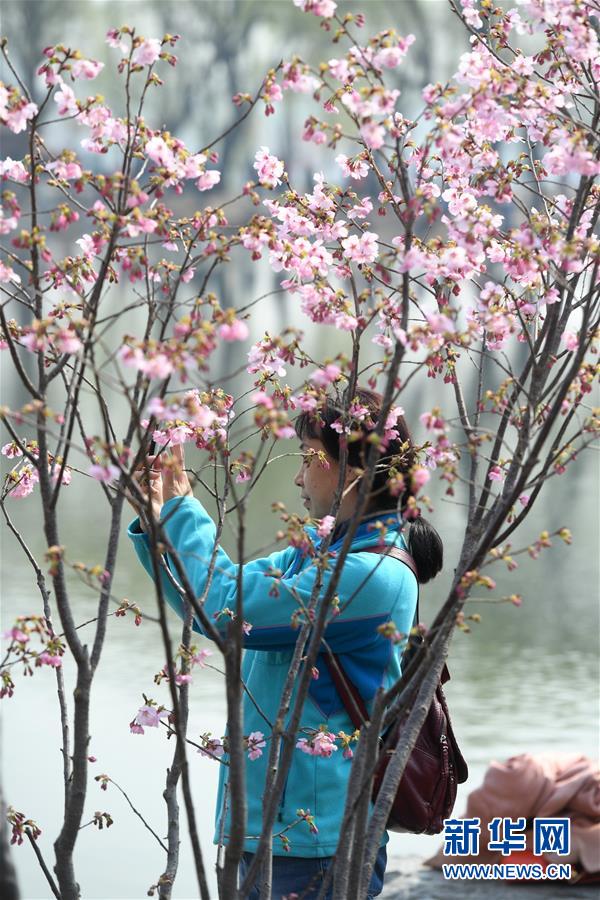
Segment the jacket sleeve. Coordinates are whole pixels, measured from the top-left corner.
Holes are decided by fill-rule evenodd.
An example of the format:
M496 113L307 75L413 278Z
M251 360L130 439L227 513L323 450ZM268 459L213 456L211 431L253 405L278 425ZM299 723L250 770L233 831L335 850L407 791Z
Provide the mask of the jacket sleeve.
M261 650L289 649L296 643L299 630L292 625L292 615L309 602L318 571L315 564L306 565L296 574L292 565L298 553L293 547L281 552L247 562L243 567L242 581L243 617L252 627L244 640L245 647ZM374 572L379 557L374 554L357 552L349 554L344 564L336 592L341 602L352 600L327 628L325 638L334 642L337 652L356 647L357 635L361 635L366 644L373 640L377 625L386 621L407 585L412 596L410 580L414 581L414 592L416 597L416 581L407 567L387 558ZM161 514L167 536L178 554L196 596L202 596L206 588L208 567L215 540L215 525L198 500L190 497L176 497L164 504ZM238 567L219 546L213 577L204 602L204 609L221 633L225 634L229 620L224 610L236 611ZM148 537L140 531L138 519L131 523L128 533L144 568L153 577ZM179 616L183 616L184 602L163 571L162 576L166 599ZM386 568L387 578L378 570L394 565L394 579L389 583L390 569ZM323 573L323 592L331 576L331 569ZM176 570L167 553L167 564L177 578ZM193 628L203 631L196 621ZM359 627L362 619L365 627Z

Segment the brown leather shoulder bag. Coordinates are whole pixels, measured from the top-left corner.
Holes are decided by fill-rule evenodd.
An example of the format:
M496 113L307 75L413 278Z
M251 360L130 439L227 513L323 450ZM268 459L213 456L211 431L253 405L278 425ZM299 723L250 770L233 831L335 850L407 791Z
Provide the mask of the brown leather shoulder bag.
M444 819L450 817L456 798L457 784L466 781L468 774L467 765L457 744L442 686L450 677L445 665L426 718L407 763L394 800L387 826L388 830L435 834L442 832ZM324 653L324 657L333 681L355 728L359 729L368 718L366 705L358 690L345 673L340 658L335 654ZM373 784L373 801L377 796L387 767L397 747L405 720L404 718L392 724L380 737L379 756ZM401 548L368 548L370 552L389 555L406 564L417 577L416 565L411 555ZM402 658L403 669L415 649L415 642L411 638ZM414 624L418 623L418 601Z

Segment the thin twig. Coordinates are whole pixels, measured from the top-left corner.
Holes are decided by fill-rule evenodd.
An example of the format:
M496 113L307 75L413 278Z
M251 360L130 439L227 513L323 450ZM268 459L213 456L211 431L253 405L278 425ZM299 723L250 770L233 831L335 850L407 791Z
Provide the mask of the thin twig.
M40 849L30 829L26 827L25 832L37 858L39 864L54 896L58 900L62 899L57 886L44 860Z
M137 817L139 818L145 827L155 838L165 852L168 852L167 848L161 839L154 830L148 823L139 811L133 804L130 798L123 788L111 778L109 776L106 780L115 786L125 798L128 804Z

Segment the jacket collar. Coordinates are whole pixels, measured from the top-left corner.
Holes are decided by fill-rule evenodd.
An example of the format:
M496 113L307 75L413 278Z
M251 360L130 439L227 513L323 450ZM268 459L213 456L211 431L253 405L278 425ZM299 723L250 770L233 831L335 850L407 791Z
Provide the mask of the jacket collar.
M380 530L374 528L375 523L381 522L386 525L385 543L402 544L401 536L402 524L398 519L397 510L380 510L363 517L353 537L352 544L358 543L368 545L377 543L380 539ZM330 546L331 551L337 549L342 543L348 528L347 522L340 522L335 529Z

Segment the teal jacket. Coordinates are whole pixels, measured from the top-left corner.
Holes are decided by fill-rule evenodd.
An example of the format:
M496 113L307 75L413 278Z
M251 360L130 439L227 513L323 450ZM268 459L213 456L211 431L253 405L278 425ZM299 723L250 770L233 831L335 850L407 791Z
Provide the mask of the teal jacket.
M324 637L369 707L379 686L390 687L400 675L401 648L379 632L378 627L392 620L398 631L407 634L414 620L418 587L411 569L393 558L358 551L379 543L379 532L372 529L372 520L359 525L336 589L342 611L328 623ZM290 622L301 601L308 603L317 572L311 557L292 546L243 565L243 619L253 626L244 640L243 679L265 718L274 723L298 631ZM273 832L273 851L277 856L286 853L276 834L298 818L296 812L300 807L315 817L316 835L303 821L285 834L290 839L290 856L323 857L332 856L337 846L351 764L339 748L330 758L311 756L296 748ZM180 557L196 596L202 595L215 538L215 524L196 498L168 499L160 512L169 540ZM321 657L317 658L318 678L312 680L301 718L299 738L324 724L329 732L350 734L355 730ZM225 636L229 618L217 614L226 607L235 612L237 566L219 547L214 575L204 606L207 614ZM255 852L261 828L263 796L268 754L268 745L260 758L247 762L247 836L244 850ZM152 578L148 537L141 531L137 517L127 530L142 564ZM244 734L260 731L268 736L271 728L245 693L244 698ZM214 842L218 842L228 767L221 765ZM185 613L182 599L163 572L165 598L180 617ZM394 517L379 516L388 526L385 542L407 549ZM340 551L343 534L330 543L330 552ZM314 529L306 528L316 546L320 543ZM228 812L225 824L225 843L229 832ZM332 573L326 571L323 580L325 587ZM176 577L176 569L167 556L167 563ZM193 629L202 632L198 622Z

